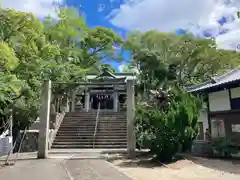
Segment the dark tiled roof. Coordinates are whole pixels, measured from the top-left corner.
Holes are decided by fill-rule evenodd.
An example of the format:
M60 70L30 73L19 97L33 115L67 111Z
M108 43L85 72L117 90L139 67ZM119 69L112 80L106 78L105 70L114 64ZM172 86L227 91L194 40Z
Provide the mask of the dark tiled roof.
M236 81L240 80L240 68L236 68L222 75L214 77L210 80L206 82L202 83L201 84L192 86L187 88L188 92L196 92L205 90L211 88L226 84L228 84L232 82L236 82Z
M93 82L109 82L107 83L116 82L125 82L126 81L126 77L122 78L109 78L95 79L91 79L88 81Z

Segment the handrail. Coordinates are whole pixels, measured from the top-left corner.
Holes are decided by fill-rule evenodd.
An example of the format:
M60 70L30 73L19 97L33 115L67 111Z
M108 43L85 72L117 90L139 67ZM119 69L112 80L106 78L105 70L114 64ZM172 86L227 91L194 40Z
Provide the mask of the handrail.
M95 126L95 128L93 136L93 148L95 148L95 139L97 131L98 124L99 120L100 106L100 102L99 101L97 112Z

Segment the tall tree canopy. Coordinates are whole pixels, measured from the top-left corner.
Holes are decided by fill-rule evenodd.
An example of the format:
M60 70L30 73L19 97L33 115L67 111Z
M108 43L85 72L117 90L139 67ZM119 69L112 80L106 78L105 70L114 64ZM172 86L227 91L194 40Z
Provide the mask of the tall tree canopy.
M224 50L216 49L216 42L212 39L204 39L196 37L190 34L178 35L166 33L162 33L157 31L149 31L145 33L133 32L129 35L127 42L124 47L132 52L132 65L136 67L140 73L140 78L151 85L159 85L168 79L175 79L177 83L186 86L201 82L208 79L214 75L223 71L231 69L239 65L240 61L239 55L237 52Z
M24 126L37 118L39 107L40 87L44 79L49 79L63 83L76 82L81 81L87 72L98 72L101 68L101 59L105 57L116 59L116 55L114 52L114 46L121 46L123 40L113 30L102 27L89 28L86 23L83 16L76 9L70 8L59 8L57 11L57 20L47 16L42 22L31 13L20 12L12 9L4 9L0 8L0 60L1 72L0 85L0 94L1 116L5 117L9 109L14 109L15 127ZM63 91L57 92L64 88L69 88L66 84L57 85L55 84L52 89L55 95Z

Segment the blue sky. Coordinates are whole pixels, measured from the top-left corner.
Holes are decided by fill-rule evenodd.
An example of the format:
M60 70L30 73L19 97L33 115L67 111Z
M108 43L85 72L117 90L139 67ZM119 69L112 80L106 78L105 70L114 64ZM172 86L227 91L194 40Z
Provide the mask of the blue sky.
M57 0L61 4L69 5L77 7L83 12L90 27L99 26L103 26L114 29L118 33L123 36L129 31L134 30L146 31L153 29L163 32L175 32L178 34L184 33L185 29L199 36L210 38L215 38L218 46L218 48L231 49L236 49L240 41L240 22L237 16L240 6L240 0L158 0ZM20 11L32 12L41 18L49 14L54 15L53 7L52 5L56 0L2 0L2 8L13 8ZM116 69L123 64L110 62ZM124 57L129 60L129 55L125 53Z
M108 22L107 16L111 13L112 9L119 8L122 3L124 3L124 0L111 0L113 1L107 0L91 0L93 1L87 0L67 0L64 2L68 5L77 7L82 6L78 9L83 12L87 22L90 27L101 26L114 29L119 35L124 36L126 33L128 31L113 25L109 20ZM123 64L122 63L118 63L114 61L108 60L109 61L104 61L104 63L107 63L112 65L117 71L119 70L119 66ZM130 58L128 53L124 53L124 57L125 61Z

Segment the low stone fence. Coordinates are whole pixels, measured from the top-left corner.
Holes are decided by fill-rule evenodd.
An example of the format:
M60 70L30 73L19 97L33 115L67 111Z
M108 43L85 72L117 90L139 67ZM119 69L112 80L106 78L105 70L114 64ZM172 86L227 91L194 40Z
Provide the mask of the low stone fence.
M203 140L195 140L193 141L192 150L192 154L195 156L202 156L215 157L221 156L219 155L218 154L215 150L214 150L212 142ZM231 154L231 157L240 158L240 148L238 148L237 152L235 154ZM222 156L220 157L224 157L224 155L220 155Z
M11 150L12 146L12 137L8 136L7 137L1 138L0 139L0 156L2 156L7 155L10 150Z
M39 121L37 121L33 123L33 124L26 132L25 137L24 135L24 131L23 129L20 133L20 136L17 141L17 145L16 146L15 151L18 151L21 140L23 137L24 136L23 142L22 143L20 152L34 152L38 150L38 144L39 126ZM50 115L49 134L49 150L56 136L58 130L60 126L65 115L65 113L56 113Z
M212 146L211 142L203 140L195 140L193 141L192 150L192 154L196 156L211 156L212 154Z

